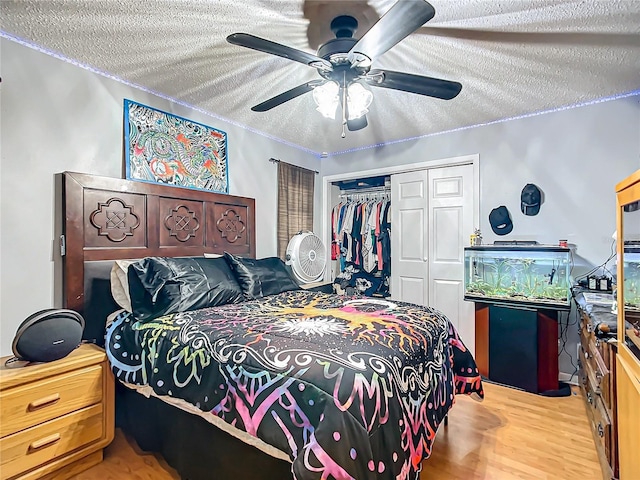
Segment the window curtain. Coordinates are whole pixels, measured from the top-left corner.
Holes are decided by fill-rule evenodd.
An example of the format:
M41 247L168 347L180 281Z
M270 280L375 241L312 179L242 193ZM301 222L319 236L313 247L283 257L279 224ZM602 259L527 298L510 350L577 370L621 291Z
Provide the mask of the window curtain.
M310 170L278 161L278 219L277 232L278 256L285 261L286 248L291 237L301 231L313 231L313 207L315 172Z

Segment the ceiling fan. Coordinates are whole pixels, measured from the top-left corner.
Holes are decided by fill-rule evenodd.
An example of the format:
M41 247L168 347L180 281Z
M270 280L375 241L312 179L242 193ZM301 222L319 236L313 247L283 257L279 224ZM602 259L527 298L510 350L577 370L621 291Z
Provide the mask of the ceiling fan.
M337 36L319 47L316 55L245 33L233 33L226 38L229 43L280 56L316 68L322 79L310 81L286 91L252 107L253 111L264 112L306 93L313 91L314 99L320 112L327 117L334 118L337 107L341 105L342 125L342 137L345 138L345 125L351 132L367 126L366 114L373 97L372 93L361 85L388 88L448 100L458 96L463 86L457 82L389 70L371 69L372 62L436 15L433 6L425 0L398 0L360 39L352 38L358 24L354 17L347 15L337 16L331 23L331 30Z

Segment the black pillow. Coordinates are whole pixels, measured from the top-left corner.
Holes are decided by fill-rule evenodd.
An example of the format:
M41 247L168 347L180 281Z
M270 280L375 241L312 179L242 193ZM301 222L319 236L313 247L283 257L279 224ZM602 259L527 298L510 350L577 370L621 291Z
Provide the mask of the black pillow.
M132 311L136 319L144 321L156 318L167 314L244 301L243 293L226 261L223 257L217 258L189 257L178 258L160 257L148 257L129 265L127 272Z
M252 299L260 298L264 296L277 294L282 292L300 289L299 285L291 277L283 261L277 257L269 257L256 260L256 259L240 257L225 252L224 256L234 273L239 284L247 298Z

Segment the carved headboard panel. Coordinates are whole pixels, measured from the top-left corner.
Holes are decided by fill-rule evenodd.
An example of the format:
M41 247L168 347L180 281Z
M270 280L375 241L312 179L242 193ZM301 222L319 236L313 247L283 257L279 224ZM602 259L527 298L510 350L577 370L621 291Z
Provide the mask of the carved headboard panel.
M95 309L85 312L85 302L90 297L100 298L100 294L89 290L97 283L105 283L105 272L109 272L111 262L103 261L151 256L200 256L206 253L221 253L225 251L244 256L255 257L255 203L254 199L133 181L68 172L63 172L56 180L59 204L62 214L58 228L61 238L63 254L61 264L63 289L61 306L81 312L89 324Z

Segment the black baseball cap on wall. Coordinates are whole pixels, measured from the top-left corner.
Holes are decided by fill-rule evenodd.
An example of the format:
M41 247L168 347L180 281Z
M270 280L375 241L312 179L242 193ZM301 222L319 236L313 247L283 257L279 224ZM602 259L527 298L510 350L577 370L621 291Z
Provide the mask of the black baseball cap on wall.
M495 234L500 235L505 235L511 232L513 228L513 224L508 210L506 206L502 205L492 210L489 215L489 221L492 229Z
M539 212L542 200L541 190L534 184L526 184L521 193L521 210L525 215L530 216L536 216Z

